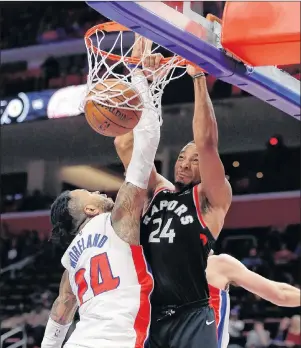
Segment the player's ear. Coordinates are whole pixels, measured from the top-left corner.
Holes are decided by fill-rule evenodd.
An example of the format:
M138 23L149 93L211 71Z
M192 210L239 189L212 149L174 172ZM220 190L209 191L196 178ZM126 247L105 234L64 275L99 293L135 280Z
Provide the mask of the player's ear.
M84 213L89 217L93 217L97 215L99 215L100 211L100 209L99 208L92 204L89 204L84 207Z

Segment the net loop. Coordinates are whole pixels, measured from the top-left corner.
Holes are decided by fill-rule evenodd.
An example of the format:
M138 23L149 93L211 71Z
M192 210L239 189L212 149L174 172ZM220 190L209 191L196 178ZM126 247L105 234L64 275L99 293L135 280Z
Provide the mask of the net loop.
M88 100L92 100L105 106L110 107L115 107L132 110L141 111L145 108L150 108L158 110L161 106L161 100L164 89L169 82L179 78L186 73L186 66L189 62L173 53L171 57L161 59L159 67L154 71L145 67L144 62L146 57L160 52L160 46L156 44L152 45L151 51L146 52L146 48L139 58L131 56L134 45L138 43L129 29L115 22L107 22L93 27L86 32L85 37L85 43L87 50L89 71L87 81L87 89L86 96L82 108ZM139 88L135 82L134 75L142 73L149 81L149 90L152 102L146 104L140 94ZM110 50L105 51L104 46L112 41L112 46ZM116 79L115 83L106 84L106 79ZM120 88L120 83L127 86L126 90ZM132 45L124 44L130 40L132 34ZM134 95L131 93L125 93L129 90L135 91ZM144 40L141 36L137 40Z

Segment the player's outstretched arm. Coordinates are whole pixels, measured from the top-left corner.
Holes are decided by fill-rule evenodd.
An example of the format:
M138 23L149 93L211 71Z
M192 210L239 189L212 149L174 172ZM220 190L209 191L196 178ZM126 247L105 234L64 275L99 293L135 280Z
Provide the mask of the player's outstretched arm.
M69 272L65 271L62 277L59 290L59 295L54 302L50 313L50 317L47 324L44 335L43 342L42 340L41 348L60 348L71 325L77 308L77 303L76 298L72 291L69 280L68 273Z
M151 173L153 169L154 161L160 138L160 124L159 115L153 109L144 108L139 122L133 131L133 148L129 165L127 169L125 182L119 190L111 216L112 221L112 225L117 235L127 243L135 245L139 245L140 241L140 220L143 208L146 198L147 190ZM138 89L143 100L144 104L152 102L149 98L149 94L148 83L144 75L139 72L133 77L133 81Z
M230 282L232 282L257 295L264 299L273 303L278 306L289 307L297 307L301 305L300 303L301 295L300 289L294 287L288 284L276 282L270 280L256 273L249 270L238 260L228 255L221 255L219 256L223 271L223 274L226 275Z
M193 78L195 97L195 101L193 123L193 128L194 140L197 148L202 190L199 194L205 195L212 207L222 208L226 213L230 205L232 198L232 191L229 183L225 176L225 171L218 152L218 129L214 110L207 88L205 76L194 77L201 73L201 71L194 67L188 66L187 71Z
M149 69L153 70L157 70L161 59L163 55L157 54L151 55L151 51L152 41L135 34L135 44L132 51L132 57L140 59L143 55L147 58L144 63ZM127 170L132 156L133 151L134 139L134 135L132 131L126 134L115 138L114 143L117 153L124 166L125 170ZM168 187L173 188L173 185L166 179L157 173L155 166L153 166L151 174L149 180L148 189L152 194L157 188L164 187ZM148 98L147 93L145 93L145 97ZM140 83L147 83L146 79L145 81ZM147 85L146 87L141 87L147 90ZM150 112L145 110L142 112ZM133 78L136 79L135 75Z

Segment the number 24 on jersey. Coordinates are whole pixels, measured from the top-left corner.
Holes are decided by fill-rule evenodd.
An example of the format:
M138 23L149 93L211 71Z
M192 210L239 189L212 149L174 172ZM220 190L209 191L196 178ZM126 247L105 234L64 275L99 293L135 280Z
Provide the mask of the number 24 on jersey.
M164 226L162 228L162 218L157 218L153 220L153 224L158 226L155 230L150 233L149 238L149 242L152 243L160 243L160 242L162 238L166 238L168 239L168 243L173 243L175 236L175 234L174 229L170 229L170 225L171 225L173 219L169 218Z

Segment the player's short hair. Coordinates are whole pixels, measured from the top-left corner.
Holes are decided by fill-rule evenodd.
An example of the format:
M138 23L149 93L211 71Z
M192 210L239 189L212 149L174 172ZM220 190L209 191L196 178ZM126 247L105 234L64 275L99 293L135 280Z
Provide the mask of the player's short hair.
M180 153L186 149L187 147L188 146L192 144L195 144L195 141L193 140L189 142L182 148L182 151L181 149Z
M64 191L56 198L51 207L50 219L53 227L52 229L51 240L56 243L67 243L71 241L74 236L74 220L70 212L69 205L71 198L70 191Z

